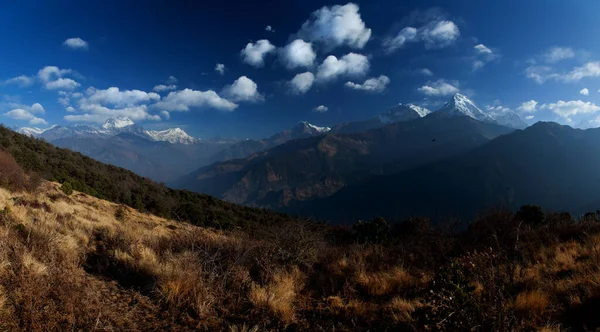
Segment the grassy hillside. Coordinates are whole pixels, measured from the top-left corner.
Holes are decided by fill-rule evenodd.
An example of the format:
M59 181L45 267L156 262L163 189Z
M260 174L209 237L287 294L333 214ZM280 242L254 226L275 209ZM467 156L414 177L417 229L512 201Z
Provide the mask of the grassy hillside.
M0 330L21 331L127 330L332 331L383 330L406 331L440 331L473 329L480 331L542 330L547 331L582 330L600 327L596 313L600 306L600 224L595 213L576 223L566 214L544 214L533 208L516 215L503 210L483 214L466 232L453 235L431 228L425 220L415 219L389 230L382 221L364 223L354 231L346 229L331 229L303 222L289 222L260 226L253 232L210 230L149 215L78 192L65 196L58 183L45 182L33 193L0 189Z
M238 226L247 227L257 223L279 222L289 218L284 215L264 210L241 207L215 199L209 196L190 192L171 189L121 168L104 164L78 153L56 147L43 141L25 136L0 126L0 149L9 152L26 171L38 174L45 179L63 183L68 182L76 190L103 199L122 204L163 217L190 222L194 224L225 228Z

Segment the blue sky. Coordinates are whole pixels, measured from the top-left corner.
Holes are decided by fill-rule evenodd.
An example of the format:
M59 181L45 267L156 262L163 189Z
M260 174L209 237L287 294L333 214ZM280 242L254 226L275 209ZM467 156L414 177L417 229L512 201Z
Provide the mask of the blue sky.
M142 3L135 1L21 1L0 2L0 44L0 121L7 125L45 127L56 124L99 123L112 116L128 116L145 127L156 129L179 126L195 136L204 138L218 136L263 137L307 119L317 125L333 125L340 122L367 118L400 102L411 102L434 110L457 91L466 94L482 107L514 110L530 123L549 120L580 127L600 127L600 45L596 37L600 32L600 4L596 1L376 1L335 2L329 1L218 1L149 1Z

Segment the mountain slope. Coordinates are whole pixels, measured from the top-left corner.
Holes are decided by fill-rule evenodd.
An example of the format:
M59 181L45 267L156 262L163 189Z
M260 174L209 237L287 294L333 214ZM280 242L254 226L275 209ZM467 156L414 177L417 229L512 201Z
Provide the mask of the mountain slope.
M369 130L385 126L385 125L397 122L407 121L417 119L425 116L431 113L428 109L412 104L404 104L400 103L400 104L388 110L382 112L370 119L361 121L346 122L335 126L331 129L331 132L336 133L355 133Z
M104 164L78 153L56 147L46 142L22 135L0 125L0 147L10 153L24 169L38 173L43 178L72 184L73 189L104 199L129 206L161 216L186 221L199 225L209 225L219 227L246 226L256 222L274 222L290 219L287 216L269 211L237 206L205 195L171 189L135 174L130 171L110 165Z
M525 204L538 204L549 209L579 213L600 208L591 204L600 202L600 171L600 129L580 130L554 123L538 123L532 127L499 137L484 145L465 154L389 176L382 176L362 184L345 188L330 198L297 205L288 211L302 212L342 222L350 222L357 219L381 215L393 219L401 219L411 216L428 216L441 218L453 215L468 219L493 206L503 205L515 209Z
M287 205L296 200L300 201L329 196L347 185L368 179L374 174L389 174L461 153L478 146L500 135L508 133L511 129L493 124L483 123L464 116L449 118L427 117L410 121L397 123L362 133L350 134L332 134L291 141L287 143L246 158L219 163L203 168L180 180L175 184L180 187L210 194L236 203L268 207L279 207Z

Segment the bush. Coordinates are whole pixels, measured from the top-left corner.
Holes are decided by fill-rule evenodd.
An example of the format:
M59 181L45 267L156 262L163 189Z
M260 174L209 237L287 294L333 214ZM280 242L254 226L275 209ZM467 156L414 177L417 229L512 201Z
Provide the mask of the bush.
M28 181L26 174L22 168L11 155L4 151L0 150L0 186L4 187L10 190L23 190L27 187Z
M390 227L387 223L385 219L381 217L378 217L370 221L365 222L360 220L353 226L353 230L355 231L357 238L360 242L369 243L380 243L386 239L390 231Z
M61 189L67 196L69 196L73 193L73 189L71 184L68 182L66 182L62 184Z
M532 225L540 225L544 223L546 218L544 213L541 207L537 205L523 205L519 210L516 215L516 219Z

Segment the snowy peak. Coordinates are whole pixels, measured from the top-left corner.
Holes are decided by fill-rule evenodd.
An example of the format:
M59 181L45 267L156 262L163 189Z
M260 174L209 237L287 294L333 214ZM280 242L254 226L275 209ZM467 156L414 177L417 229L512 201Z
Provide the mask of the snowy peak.
M23 127L16 130L19 133L28 136L33 137L37 137L41 135L48 130L55 128L57 126L53 126L48 128L27 127Z
M134 122L130 119L126 117L118 117L116 118L112 118L107 120L102 126L103 129L108 130L112 130L119 129L130 126L134 125Z
M477 120L488 121L493 120L489 115L482 110L472 101L464 95L458 93L454 95L452 99L448 102L439 110L437 112L452 116L468 116Z
M412 120L423 117L431 113L428 109L412 104L404 104L400 103L400 104L388 110L383 112L378 115L379 120L383 123L392 123Z
M297 137L307 135L315 135L325 133L330 131L332 129L329 127L322 127L316 126L305 121L300 121L292 130L292 132L293 136Z
M180 128L172 128L161 131L144 131L149 136L155 141L162 141L167 142L173 144L191 144L201 141L193 137L188 134Z

